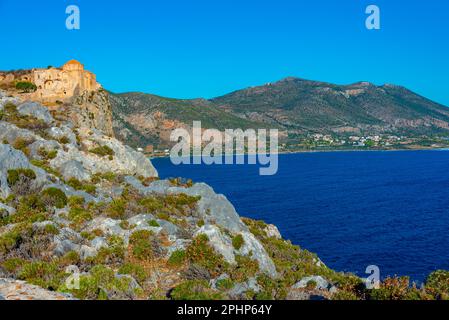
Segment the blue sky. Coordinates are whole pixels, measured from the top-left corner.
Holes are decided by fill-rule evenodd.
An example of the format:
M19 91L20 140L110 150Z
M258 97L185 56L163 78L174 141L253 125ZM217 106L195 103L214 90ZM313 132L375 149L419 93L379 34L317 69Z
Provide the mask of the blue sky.
M0 70L63 65L65 61L74 58L84 63L88 69L94 72L105 88L116 92L139 91L180 98L213 97L246 87L275 81L288 76L293 76L342 84L368 80L377 84L392 83L403 85L427 97L449 106L449 0L408 1L404 0L271 0L130 0L126 1L86 0L64 0L30 1L0 0L0 27L1 32ZM381 10L381 31L374 31L365 29L365 8L370 4L377 4ZM70 31L65 28L65 8L70 4L77 4L81 11L81 30Z

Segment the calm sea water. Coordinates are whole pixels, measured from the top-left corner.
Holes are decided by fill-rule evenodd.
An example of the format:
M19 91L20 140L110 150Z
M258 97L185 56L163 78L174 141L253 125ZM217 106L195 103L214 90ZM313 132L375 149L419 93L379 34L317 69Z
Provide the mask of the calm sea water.
M257 166L249 165L218 166L192 165L173 166L169 159L154 159L153 162L162 177L185 177L210 184L217 192L225 194L235 206L240 215L263 220L278 226L283 236L294 243L315 253L331 268L341 271L351 271L363 277L367 265L379 265L382 278L391 275L408 275L419 283L431 272L438 269L449 269L449 151L415 151L409 152L346 152L293 154L280 156L278 174L268 177L259 176Z

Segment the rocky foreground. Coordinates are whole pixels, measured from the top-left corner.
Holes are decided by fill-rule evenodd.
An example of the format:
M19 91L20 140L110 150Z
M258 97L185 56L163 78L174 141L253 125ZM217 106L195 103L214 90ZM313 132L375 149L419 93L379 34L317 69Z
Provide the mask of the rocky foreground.
M438 271L429 276L425 288L418 289L410 285L407 278L386 279L379 290L367 290L362 280L354 275L339 273L327 268L317 256L284 240L275 226L240 217L225 196L217 194L208 185L180 179L160 180L150 161L142 154L94 128L79 127L56 111L50 112L46 107L34 102L26 102L0 91L0 299L230 299L449 299L449 272Z

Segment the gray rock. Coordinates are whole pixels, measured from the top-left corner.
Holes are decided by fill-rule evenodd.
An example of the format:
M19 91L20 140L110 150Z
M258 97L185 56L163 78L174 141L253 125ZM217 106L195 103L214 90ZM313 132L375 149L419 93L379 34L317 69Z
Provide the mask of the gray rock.
M294 285L293 284L292 289L299 289L306 288L308 283L312 281L316 283L316 285L315 289L320 290L327 290L329 287L329 282L322 277L320 276L308 276L310 277L305 277L298 282Z
M70 144L75 145L77 144L76 136L73 132L68 126L64 125L63 125L59 127L52 127L47 130L47 132L52 139L58 140L62 138L68 138Z
M212 289L218 290L217 286L216 286L219 281L225 280L230 278L230 276L228 274L224 273L225 274L221 274L218 278L214 279L211 279L210 282L209 282Z
M170 193L184 193L191 196L202 196L198 204L198 209L201 216L205 221L218 225L232 232L237 233L245 231L248 231L248 227L242 222L234 207L224 195L216 194L212 188L206 184L202 183L198 183L189 188L171 188L167 191Z
M83 238L79 234L73 230L69 228L61 228L59 234L54 236L53 240L55 247L54 254L58 256L62 256L66 253L70 251L75 251L79 253L81 248L81 243L83 242Z
M0 279L0 296L5 300L70 300L74 300L73 296L69 294L58 293L53 291L46 290L40 287L33 285L31 285L25 282L12 279Z
M16 126L8 122L0 121L0 142L2 142L6 140L9 144L13 144L18 138L21 138L30 141L43 140L43 139L35 134L31 131L26 129L19 128Z
M30 155L32 159L42 160L42 158L39 152L42 149L48 152L55 150L57 150L61 148L59 143L53 140L37 140L28 146L28 147L30 151Z
M247 282L236 284L228 293L232 300L233 299L238 299L243 297L245 293L251 290L252 291L256 293L258 293L262 290L258 284L256 279L255 278L251 278L246 281Z
M157 220L157 221L160 226L161 226L162 230L166 232L168 236L177 236L179 231L180 231L179 227L168 221L160 219Z
M107 240L103 237L95 237L91 242L91 246L97 250L101 249L102 248L107 248L108 246Z
M49 111L48 108L45 107L35 102L30 102L28 101L18 106L18 112L23 115L33 116L34 117L43 121L48 124L49 124L54 121L54 120Z
M6 212L7 215L10 216L15 214L16 212L16 210L15 209L4 204L0 202L0 217L1 215L1 211Z
M11 191L8 185L7 180L7 174L8 170L22 168L27 169L31 169L36 173L36 178L33 182L33 184L36 188L40 187L49 182L47 173L41 169L31 165L27 157L20 151L15 149L9 145L0 144L0 197L5 198L9 196Z
M81 247L79 249L80 258L83 260L87 260L86 259L95 257L98 253L98 250L94 248L90 247L86 245L81 245Z
M167 180L158 180L153 182L147 187L143 185L142 184L140 180L133 176L127 176L124 178L124 182L128 184L135 189L141 194L146 196L152 194L166 194L168 189L172 187L171 183Z
M263 246L255 237L252 233L248 232L242 232L243 240L244 238L244 243L242 247L239 251L239 253L246 256L250 256L253 259L258 261L260 271L261 271L274 278L278 276L275 265Z
M7 92L2 92L4 93L0 93L0 111L2 111L4 107L7 103L12 103L17 106L18 105L20 104L20 100L18 98L14 97L8 97L6 93Z
M276 225L268 224L264 230L266 233L268 237L272 237L277 239L281 239L282 237Z
M209 239L209 243L217 252L223 256L228 263L234 264L236 263L235 259L234 250L232 244L232 240L226 234L222 233L218 227L214 225L207 224L203 226L196 232L195 236L200 235L198 234L203 234L207 235Z
M63 163L59 169L64 179L68 180L72 178L75 178L81 181L85 181L90 180L91 176L88 171L84 168L82 163L76 160L70 160L64 163Z

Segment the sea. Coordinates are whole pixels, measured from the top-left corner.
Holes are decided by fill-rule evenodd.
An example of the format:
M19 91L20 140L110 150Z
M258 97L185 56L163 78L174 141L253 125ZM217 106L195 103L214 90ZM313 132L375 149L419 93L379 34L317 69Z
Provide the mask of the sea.
M272 176L260 176L258 165L173 165L169 158L157 158L152 160L162 178L179 177L189 178L196 182L205 182L213 187L216 192L224 194L233 204L240 215L265 221L276 225L284 238L301 247L317 254L326 265L338 271L351 272L363 277L368 266L378 266L382 279L391 276L408 276L419 285L428 274L439 269L449 270L449 150L435 151L383 151L361 152L316 152L279 155L279 172Z

